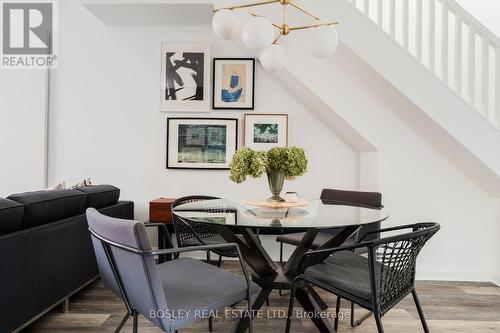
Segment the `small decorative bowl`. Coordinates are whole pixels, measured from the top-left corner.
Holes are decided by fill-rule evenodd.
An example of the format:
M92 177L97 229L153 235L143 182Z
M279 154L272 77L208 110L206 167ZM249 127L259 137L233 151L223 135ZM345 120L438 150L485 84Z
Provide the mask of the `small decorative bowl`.
M286 192L284 196L285 201L290 203L294 203L298 202L299 198L297 193L295 192Z

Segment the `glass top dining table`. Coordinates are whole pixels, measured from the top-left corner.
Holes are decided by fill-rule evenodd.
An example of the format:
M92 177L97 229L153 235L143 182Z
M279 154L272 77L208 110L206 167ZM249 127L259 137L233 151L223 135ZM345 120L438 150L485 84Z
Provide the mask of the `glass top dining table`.
M230 227L243 228L247 227L263 229L276 229L280 231L288 229L321 229L340 228L355 225L360 226L385 220L389 215L386 210L346 205L333 204L323 200L317 199L304 202L304 206L285 208L257 207L242 200L228 199L213 199L186 203L173 208L173 213L179 217L198 223L205 223Z
M324 243L319 249L341 246L348 238L353 236L363 226L382 222L390 216L387 210L339 204L318 199L305 202L300 207L282 208L261 207L267 203L258 203L232 199L204 199L193 201L176 206L172 210L175 223L197 223L210 224L227 243L236 243L241 251L243 259L252 269L252 279L261 287L261 291L253 302L252 309L257 310L262 306L273 289L289 289L292 281L300 272L303 267L302 262L305 253L311 249L314 240L319 232L326 231L331 233L331 238ZM279 234L295 232L304 232L302 239L286 263L278 263L273 261L263 246L256 230L265 230L267 234ZM312 287L306 285L296 291L295 297L307 312L318 313L328 308L326 304ZM321 318L312 321L321 332L335 332L327 319ZM231 332L245 332L248 327L248 319L243 318L236 323ZM257 206L252 204L262 204Z

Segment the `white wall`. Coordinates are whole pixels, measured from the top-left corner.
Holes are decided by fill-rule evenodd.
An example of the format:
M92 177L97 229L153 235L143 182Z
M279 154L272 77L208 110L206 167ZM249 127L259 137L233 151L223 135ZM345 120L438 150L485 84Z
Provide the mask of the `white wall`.
M494 210L492 222L492 231L493 229L492 235L494 240L493 243L494 248L493 249L493 260L492 264L493 274L493 282L500 286L500 244L497 240L500 235L500 200L495 200L494 205L495 209Z
M491 280L492 274L491 266L495 257L492 253L492 220L494 210L493 199L469 179L426 140L433 137L432 128L425 125L420 118L407 115L422 112L343 44L332 59L322 60L313 59L294 42L290 41L289 50L291 57L287 68L305 84L311 88L331 106L331 112L335 112L369 140L379 151L379 163L380 189L384 196L384 204L391 214L389 224L399 224L423 221L435 221L441 223L442 229L423 252L419 269L419 278L462 280Z
M110 183L122 188L122 198L136 201L136 218L147 219L147 201L160 196L178 196L197 193L225 196L251 196L267 194L264 180L237 185L230 182L225 171L182 171L165 169L166 115L158 112L159 94L160 41L213 40L207 29L195 28L109 28L99 22L75 0L60 2L60 62L53 83L55 97L51 137L50 182L65 180L70 184L90 175L96 183ZM317 92L335 111L379 149L379 164L380 188L384 195L384 204L392 215L388 225L427 220L440 221L442 229L425 250L421 258L419 276L425 278L490 280L495 266L493 240L486 237L498 231L497 214L492 200L445 158L410 125L401 110L413 110L414 106L348 49L342 48L329 62L314 62L300 50L292 50L293 59L289 68L305 84ZM308 196L316 196L324 186L354 188L358 185L358 155L288 92L286 84L275 80L258 66L257 71L256 112L286 112L290 114L290 143L306 147L310 161L310 172L286 188ZM248 56L228 42L213 41L213 56ZM234 116L242 119L242 112L211 112L200 116ZM20 78L2 79L2 86L23 84ZM267 239L265 244L276 254L276 245ZM19 103L20 97L8 102L9 106ZM2 122L5 117L2 103Z
M500 21L498 15L500 11L500 2L493 0L455 0L465 9L469 12L492 32L498 36L500 36Z
M177 197L192 194L250 197L267 195L265 180L251 180L239 186L230 182L227 171L167 170L165 166L166 140L166 114L159 113L160 41L176 41L211 40L212 36L208 28L110 28L103 25L74 0L61 2L60 37L60 60L54 83L58 89L55 100L52 140L51 171L50 178L52 182L65 180L70 184L88 176L98 183L113 183L122 189L122 198L135 201L137 218L146 219L148 215L148 201L161 196ZM308 175L286 185L286 190L295 190L304 196L317 197L322 187L357 188L358 155L318 120L299 102L257 65L256 98L256 112L289 113L290 129L290 144L305 147L310 161ZM247 56L229 42L213 41L212 56ZM242 130L243 112L234 111L228 112L213 111L205 114L168 114L174 116L235 117L240 119L240 134Z
M43 124L45 105L45 72L38 70L0 70L0 197L5 197L13 193L43 188L44 177L44 152L43 148L44 128Z

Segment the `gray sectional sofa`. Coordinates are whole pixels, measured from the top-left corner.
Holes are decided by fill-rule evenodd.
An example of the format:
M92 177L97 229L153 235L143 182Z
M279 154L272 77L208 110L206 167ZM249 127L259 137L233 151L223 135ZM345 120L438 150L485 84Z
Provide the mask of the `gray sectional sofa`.
M61 302L96 278L99 274L85 216L85 208L92 207L109 216L126 219L134 219L134 203L129 201L119 201L120 189L110 185L99 185L69 190L48 190L16 194L0 200L0 332L16 332Z

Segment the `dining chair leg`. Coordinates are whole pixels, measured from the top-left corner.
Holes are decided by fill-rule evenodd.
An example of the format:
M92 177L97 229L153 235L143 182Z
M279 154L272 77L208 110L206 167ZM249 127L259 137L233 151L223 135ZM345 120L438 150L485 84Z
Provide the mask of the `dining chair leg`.
M353 327L357 326L355 320L355 313L354 304L355 303L351 302L351 314L350 319L351 323L351 327Z
M355 313L354 304L355 303L351 302L351 327L353 327L353 328L358 326L372 315L372 313L370 312L365 313L360 319L356 320L355 319Z
M412 292L412 293L417 310L425 333L429 333L429 329L427 324L426 321L421 305L415 289Z
M209 265L210 264L211 258L210 252L208 249L206 252L206 259L207 257L206 261Z
M296 288L296 284L297 280L294 280L292 284L291 289L289 305L288 311L286 324L286 328L285 333L289 333L291 328L291 324L293 312L294 304L295 300Z
M115 330L114 333L119 333L124 326L128 320L130 316L130 313L127 312L127 313L122 320L119 325Z
M377 329L378 333L384 333L384 331L380 314L376 313L374 313L375 321L376 321Z
M283 261L283 242L280 242L280 250L279 261L282 265ZM281 288L280 290L279 288L279 295L282 296L284 295Z
M338 295L337 297L336 308L335 314L334 329L336 332L338 328L339 318L340 309L341 299Z
M133 311L133 333L138 333L138 313L135 311Z
M280 258L279 256L280 263L283 263L283 242L280 242Z
M209 332L213 332L213 318L211 315L208 319L209 323Z
M218 266L220 268L222 264L222 255L219 255Z

